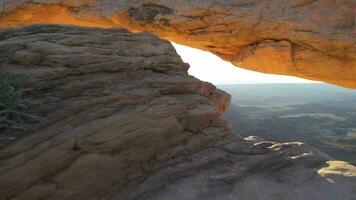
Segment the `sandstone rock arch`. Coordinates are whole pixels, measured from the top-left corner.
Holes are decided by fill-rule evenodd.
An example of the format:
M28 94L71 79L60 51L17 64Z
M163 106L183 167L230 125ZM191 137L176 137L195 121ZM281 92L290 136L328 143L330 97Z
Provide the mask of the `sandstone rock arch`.
M228 106L231 96L212 85L188 75L188 65L181 60L170 43L148 33L131 33L123 29L105 29L49 25L0 30L0 70L15 70L30 76L26 88L26 98L36 102L37 106L31 107L25 111L47 119L20 133L18 139L0 140L0 198L6 200L163 200L220 200L236 199L251 200L261 199L268 200L283 199L300 200L311 199L334 200L356 199L356 167L345 162L337 161L309 145L297 142L278 143L251 136L245 139L233 132L220 116Z
M267 73L291 75L335 84L356 89L356 30L355 26L356 10L356 2L352 0L293 0L281 1L259 0L228 0L224 1L212 0L137 0L133 1L125 0L116 1L112 0L10 0L0 0L0 6L1 12L0 27L8 27L42 23L61 24L102 27L123 27L135 32L142 31L147 31L178 43L209 51L236 65L253 70Z

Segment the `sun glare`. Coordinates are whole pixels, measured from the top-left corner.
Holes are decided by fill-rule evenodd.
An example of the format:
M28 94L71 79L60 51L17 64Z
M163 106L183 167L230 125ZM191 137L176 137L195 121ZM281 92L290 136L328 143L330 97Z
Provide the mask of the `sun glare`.
M184 61L190 64L189 74L194 76L204 81L207 81L216 84L255 84L278 83L314 83L315 81L308 80L289 76L273 75L256 72L236 67L230 63L224 61L218 57L208 52L173 43L173 44L177 51Z

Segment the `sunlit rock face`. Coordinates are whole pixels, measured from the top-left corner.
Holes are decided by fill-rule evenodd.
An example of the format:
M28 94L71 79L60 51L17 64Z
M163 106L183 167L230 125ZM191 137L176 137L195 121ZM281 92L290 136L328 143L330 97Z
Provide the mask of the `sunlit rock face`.
M188 65L182 62L170 43L147 33L132 34L122 29L103 29L51 26L34 26L34 27L0 30L0 69L21 72L28 76L25 98L37 102L36 106L26 111L46 119L41 123L22 133L22 137L14 141L1 141L0 150L0 199L23 200L49 199L54 200L88 200L199 200L227 200L231 199L252 200L260 199L267 200L283 199L298 200L312 199L335 200L356 199L356 168L346 163L333 161L329 156L308 145L294 142L282 144L268 141L255 137L243 138L232 132L220 117L229 104L230 95L187 74Z
M38 23L73 24L85 26L108 27L124 27L132 31L147 31L178 43L209 51L236 65L253 70L267 73L291 75L304 78L323 81L348 87L356 88L356 30L355 22L356 14L356 5L354 0L291 0L281 1L259 0L228 0L224 1L206 0L108 0L101 1L95 0L21 0L11 1L1 0L0 7L2 11L0 26L4 27Z

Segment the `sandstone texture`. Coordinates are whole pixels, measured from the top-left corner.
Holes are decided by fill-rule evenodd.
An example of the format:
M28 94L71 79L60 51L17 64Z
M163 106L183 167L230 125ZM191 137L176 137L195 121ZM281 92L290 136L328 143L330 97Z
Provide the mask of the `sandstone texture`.
M232 199L251 200L275 200L279 199L300 200L356 200L356 167L340 161L336 161L318 150L305 144L294 142L280 144L255 137L243 138L232 132L229 127L220 117L229 104L230 96L209 83L203 82L187 74L188 65L181 60L170 43L147 33L131 33L122 29L102 29L61 26L34 26L0 30L0 70L18 71L29 77L25 96L39 104L27 111L47 119L21 134L19 139L12 141L2 141L0 147L0 197L4 200L82 200L198 200L228 200Z
M289 75L336 84L356 89L356 2L352 0L286 0L282 1L258 0L113 0L0 0L0 9L2 13L0 20L0 27L7 27L38 23L71 24L85 26L108 27L123 27L135 32L140 31L151 32L163 38L182 44L209 51L238 66L257 71L268 73Z

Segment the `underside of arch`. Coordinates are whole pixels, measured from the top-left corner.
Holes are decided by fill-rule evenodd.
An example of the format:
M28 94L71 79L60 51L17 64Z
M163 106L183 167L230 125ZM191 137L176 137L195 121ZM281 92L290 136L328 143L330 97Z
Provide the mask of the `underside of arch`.
M0 28L39 24L66 24L106 28L113 27L122 27L134 32L146 31L177 43L209 51L238 66L252 70L266 73L288 75L340 85L345 87L356 88L356 30L355 26L356 10L356 5L354 1L344 0L337 1L331 0L298 0L280 1L258 0L237 0L219 1L211 0L207 1L197 0L190 1L184 0L167 1L163 0L137 0L133 1L121 0L117 1L111 0L100 1L96 0L47 0L20 0L14 1L0 0Z

